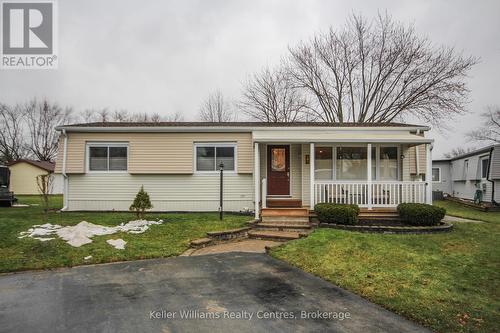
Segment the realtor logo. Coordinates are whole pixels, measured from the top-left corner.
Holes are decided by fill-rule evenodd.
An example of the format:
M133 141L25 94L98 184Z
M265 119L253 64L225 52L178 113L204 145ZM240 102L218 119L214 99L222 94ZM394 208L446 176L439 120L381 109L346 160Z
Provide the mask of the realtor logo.
M51 1L28 2L10 1L4 1L1 5L1 34L2 38L1 47L1 69L46 69L57 68L56 41L56 31L55 2Z

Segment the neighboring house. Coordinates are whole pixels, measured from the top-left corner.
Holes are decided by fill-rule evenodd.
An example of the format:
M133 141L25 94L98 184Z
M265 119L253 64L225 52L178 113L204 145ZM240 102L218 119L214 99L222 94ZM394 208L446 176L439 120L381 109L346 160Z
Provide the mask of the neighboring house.
M477 190L482 191L482 201L487 202L500 202L500 145L493 145L448 159L433 160L432 165L433 190L441 191L451 196L464 199L473 200Z
M45 174L53 173L54 171L55 164L50 162L25 159L21 159L16 161L9 163L10 175L10 189L17 195L31 195L40 194L37 185L37 176ZM58 174L54 174L53 184L51 194L63 194L63 183L64 183L62 175Z
M142 184L150 195L155 211L217 211L219 206L219 163L224 163L224 209L228 211L255 210L256 214L270 203L274 205L310 207L319 202L335 202L356 203L363 207L395 207L401 202L431 202L431 139L423 137L429 127L394 123L377 124L273 123L241 122L211 123L168 122L164 123L94 123L63 126L58 128L61 133L56 172L65 175L65 210L127 210Z

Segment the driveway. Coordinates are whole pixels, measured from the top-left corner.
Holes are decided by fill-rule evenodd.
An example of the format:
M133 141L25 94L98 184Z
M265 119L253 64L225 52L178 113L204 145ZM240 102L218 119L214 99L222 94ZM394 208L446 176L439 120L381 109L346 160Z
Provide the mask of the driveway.
M373 332L428 332L427 330L355 295L264 254L248 253L226 253L214 255L160 259L79 267L52 271L30 272L0 276L0 320L2 332L288 332L294 331ZM186 314L190 319L180 318Z

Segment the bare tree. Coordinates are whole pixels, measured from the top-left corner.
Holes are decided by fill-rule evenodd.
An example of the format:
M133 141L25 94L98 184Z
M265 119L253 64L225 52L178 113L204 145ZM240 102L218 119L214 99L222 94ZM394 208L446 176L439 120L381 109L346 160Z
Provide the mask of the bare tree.
M110 111L106 108L102 108L104 109L97 110L96 113L98 119L96 120L103 123L109 122L110 118Z
M445 158L452 158L466 154L475 150L477 149L474 147L465 148L461 147L457 147L459 148L454 148L449 152L444 154Z
M226 122L233 121L235 118L234 112L231 109L228 102L225 100L221 91L217 90L209 95L203 103L199 111L199 117L201 121L210 122Z
M81 121L85 123L89 123L96 122L98 119L97 111L93 109L86 109L78 115L78 121Z
M180 122L184 121L184 116L181 111L178 111L176 112L163 117L163 120L169 122Z
M32 155L37 159L43 161L51 161L57 156L58 134L55 129L58 126L68 123L71 119L72 112L71 108L62 108L57 104L44 100L39 101L34 99L24 106L24 111L26 115L26 121L29 132L30 140L30 144L29 149Z
M265 122L290 122L304 120L306 112L309 108L309 102L294 85L287 73L281 70L272 71L267 68L256 74L254 74L244 87L243 96L239 104L241 110L252 119Z
M372 23L360 16L353 15L341 31L330 30L294 47L289 48L289 56L286 61L288 71L296 86L305 89L316 102L313 113L323 121L330 122L389 122L400 116L413 115L428 122L437 123L456 114L464 112L468 94L465 80L466 75L478 60L472 57L465 57L455 52L453 48L435 47L425 38L419 37L413 28L394 21L387 15L380 15Z
M46 219L48 217L49 207L49 203L50 195L52 192L54 180L54 177L52 173L47 173L49 174L43 174L36 177L37 186L43 205Z
M491 106L487 107L486 111L481 114L483 120L481 128L475 130L468 133L468 137L474 140L479 141L485 141L498 144L500 141L500 106Z
M121 109L122 110L117 110L113 111L112 116L111 114L111 119L116 122L126 122L130 120L130 116L127 110Z
M20 106L13 107L4 104L0 104L0 163L6 163L25 157L27 153L25 140L24 113Z
M162 119L161 115L157 113L153 113L150 117L150 121L156 123L158 123L162 121Z

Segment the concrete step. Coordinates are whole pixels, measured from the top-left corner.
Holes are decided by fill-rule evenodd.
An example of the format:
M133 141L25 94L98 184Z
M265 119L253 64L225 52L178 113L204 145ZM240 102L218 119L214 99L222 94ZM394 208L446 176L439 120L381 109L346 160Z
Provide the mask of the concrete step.
M267 207L272 208L283 208L287 207L287 208L291 207L298 208L302 207L302 201L297 199L281 198L275 198L273 199L267 199Z
M302 216L304 217L298 216L262 216L261 218L261 222L268 223L275 223L296 224L309 224L309 217L307 216Z
M311 230L312 229L312 225L308 224L295 224L275 223L259 223L255 225L253 230L257 230L259 231L263 230L274 231L282 231L303 232L307 232Z
M253 230L249 232L248 231L249 238L256 239L274 240L281 241L291 240L298 239L302 236L299 232L276 231L267 231Z
M307 217L309 213L308 214L309 210L306 208L263 208L261 211L261 216L298 216Z

